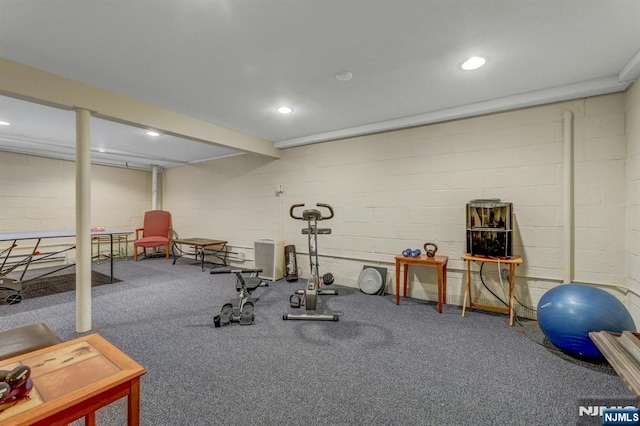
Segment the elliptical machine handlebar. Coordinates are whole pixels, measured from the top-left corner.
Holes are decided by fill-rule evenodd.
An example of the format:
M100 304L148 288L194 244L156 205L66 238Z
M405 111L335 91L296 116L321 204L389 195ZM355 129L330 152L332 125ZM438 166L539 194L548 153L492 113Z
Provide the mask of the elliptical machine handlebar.
M308 209L303 211L302 216L296 216L294 213L294 209L299 207L303 207L306 205L303 203L301 204L293 204L290 208L290 215L293 219L302 220L306 221L310 219L321 220L328 220L334 217L334 211L332 207L328 204L322 203L317 203L315 206L328 209L330 214L329 216L322 216L322 214L319 210L313 209Z

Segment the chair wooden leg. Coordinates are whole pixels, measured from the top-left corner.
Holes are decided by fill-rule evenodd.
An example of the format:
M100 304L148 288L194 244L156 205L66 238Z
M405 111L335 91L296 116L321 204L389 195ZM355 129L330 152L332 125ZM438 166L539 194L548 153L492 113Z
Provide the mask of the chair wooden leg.
M165 246L165 251L166 259L169 259L170 258L169 253L169 246L167 246L169 245Z
M137 247L134 246L133 248L134 250L133 256L134 260L134 262L137 261Z

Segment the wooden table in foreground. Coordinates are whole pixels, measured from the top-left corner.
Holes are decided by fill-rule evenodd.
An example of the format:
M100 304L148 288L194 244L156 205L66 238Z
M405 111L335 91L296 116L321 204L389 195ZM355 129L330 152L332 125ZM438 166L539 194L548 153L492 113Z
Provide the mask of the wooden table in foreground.
M20 365L28 365L31 369L31 376L34 386L28 397L19 400L0 412L0 423L4 426L15 426L38 425L45 426L66 425L84 416L86 425L91 426L96 424L95 411L123 397L128 397L128 426L137 426L140 422L140 377L146 373L145 369L98 334L93 334L1 361L0 369L10 370Z
M194 247L196 262L199 255L201 259L201 268L204 272L205 255L209 254L220 259L226 267L227 253L227 241L197 237L190 237L188 238L172 239L172 250L174 257L173 265L175 263L178 257L182 257L183 253L181 249L177 245L186 245ZM212 249L213 247L217 247L217 249ZM209 249L209 253L205 252Z
M438 256L430 257L423 255L415 258L398 255L395 259L396 289L396 305L400 305L400 273L401 265L404 265L403 282L404 291L402 296L407 297L408 271L410 265L429 267L433 267L437 269L438 299L438 312L442 314L442 305L446 303L447 266L448 256Z
M515 293L514 289L515 281L515 267L523 263L521 256L513 256L507 259L492 258L475 256L469 254L465 254L461 257L467 264L466 288L463 301L462 316L465 317L468 297L469 303L469 309L476 307L482 309L508 313L510 326L513 326L514 314L514 305ZM483 262L509 265L509 299L507 307L503 307L477 303L474 304L471 289L471 262Z

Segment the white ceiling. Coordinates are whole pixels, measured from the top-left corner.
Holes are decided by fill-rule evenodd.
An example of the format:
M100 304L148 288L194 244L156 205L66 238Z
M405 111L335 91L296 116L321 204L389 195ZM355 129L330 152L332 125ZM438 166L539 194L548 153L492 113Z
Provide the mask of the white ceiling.
M0 57L272 141L281 148L519 107L623 90L640 75L640 0L95 0L0 0ZM166 135L151 140L142 129L93 118L92 141L96 162L147 168L152 165L169 166L233 155L236 151ZM73 159L75 132L74 113L6 97L0 97L0 120L10 121L13 125L0 127L0 149ZM476 71L462 71L459 64L474 54L487 58L487 65ZM294 113L280 116L274 109L281 104L293 107ZM343 83L334 76L342 71L352 71L354 78Z

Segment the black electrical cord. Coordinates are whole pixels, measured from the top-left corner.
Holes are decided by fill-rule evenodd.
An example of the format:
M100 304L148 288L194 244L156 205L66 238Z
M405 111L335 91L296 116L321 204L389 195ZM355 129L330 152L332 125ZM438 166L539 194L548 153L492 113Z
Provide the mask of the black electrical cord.
M489 291L504 304L508 305L503 301L490 290L486 285L482 279L482 267L484 266L484 262L482 262L480 268L480 276L483 284L488 291ZM526 305L519 301L519 300L514 294L514 298L518 304L527 309L531 311L536 312L536 309ZM494 259L498 259L498 265L500 265L499 260L501 258L491 257ZM499 273L501 273L500 270Z
M506 306L508 306L508 304L503 300L487 286L484 280L482 272L483 270L484 263L483 261L480 265L479 275L482 283L486 290L490 292L492 295Z
M543 347L546 345L538 341L526 332L527 328L525 326L520 320L519 316L514 313L514 318L516 322L523 330L524 335L530 340L535 343ZM484 264L483 261L480 266L479 274L482 283L485 288L501 302L506 306L508 306L508 304L493 292L486 284L483 278L482 272ZM514 296L515 301L525 308L535 312L537 310L525 305L521 302Z
M521 302L516 298L518 297L514 297L517 303L524 307L533 312L536 312L536 309L532 307L526 305Z
M485 282L483 276L483 267L485 263L483 261L480 265L479 275L482 283L486 290L490 292L493 296L503 304L508 307L508 304L489 288ZM530 310L536 313L536 310L526 305L521 302L514 296L515 301L525 308ZM519 316L514 313L514 317L516 321L520 326L525 327L520 321Z

